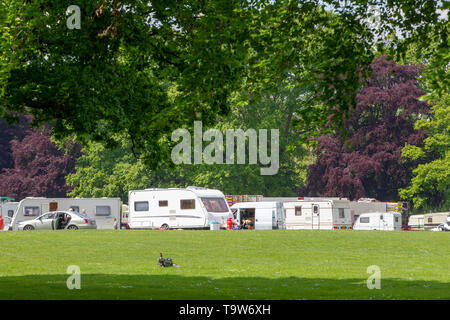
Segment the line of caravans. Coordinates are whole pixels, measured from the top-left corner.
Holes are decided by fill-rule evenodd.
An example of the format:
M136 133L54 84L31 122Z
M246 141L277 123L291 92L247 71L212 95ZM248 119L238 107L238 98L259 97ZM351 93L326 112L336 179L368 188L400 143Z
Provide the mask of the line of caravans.
M212 228L212 224L217 225L222 229L227 227L227 222L230 217L236 226L243 226L247 221L249 229L263 230L274 229L344 229L367 230L402 230L402 215L397 212L388 211L386 203L369 201L357 202L339 198L304 198L288 197L274 198L259 196L230 198L218 190L199 187L188 187L186 188L170 188L166 189L156 188L129 191L129 204L125 205L117 198L26 198L19 202L5 202L0 205L0 214L7 219L5 229L16 230L18 223L35 218L49 211L66 211L70 209L80 212L84 208L88 216L96 220L98 229L106 229L113 228L114 217L123 228L138 229L203 229ZM426 222L435 219L434 224L439 224L440 220L431 215L414 222L415 216L411 216L409 224L415 229L427 228ZM233 203L233 201L247 201Z
M300 199L290 198L263 198L262 202L241 202L233 204L231 208L233 212L236 223L241 224L243 219L250 219L254 224L253 228L258 230L283 228L284 229L319 229L323 230L342 229L369 230L402 230L401 214L396 212L388 212L380 206L376 205L372 207L363 204L363 209L347 200L339 198L304 198ZM279 200L277 201L265 201L267 200Z

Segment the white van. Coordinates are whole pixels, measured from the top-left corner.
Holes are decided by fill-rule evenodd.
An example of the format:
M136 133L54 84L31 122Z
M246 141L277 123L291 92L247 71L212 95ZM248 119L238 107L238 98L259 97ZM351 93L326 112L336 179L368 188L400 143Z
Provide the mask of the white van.
M245 202L235 203L231 208L235 224L242 226L244 221L247 219L252 222L249 229L262 230L281 229L285 229L285 217L283 207L281 202L275 202L263 201L261 202Z
M354 230L402 230L402 218L400 213L392 212L373 212L369 213L364 213L359 216L355 223L353 227Z
M350 213L349 200L340 200L318 199L313 201L306 201L302 200L291 202L286 202L283 204L286 214L286 229L323 229L327 230L334 229L352 229L352 218Z
M157 188L129 191L129 210L128 221L130 229L153 229L162 228L166 229L177 228L183 229L185 228L198 229L209 228L211 222L215 222L219 223L221 228L226 228L227 219L232 217L230 209L222 192L218 190L199 187L189 187L187 188L169 188L167 189Z
M44 213L58 211L68 211L71 209L76 212L80 212L84 209L87 215L95 220L97 225L97 229L112 229L115 217L120 223L121 213L121 202L120 198L46 198L28 197L19 202L9 227L10 230L17 230L18 223L24 221L34 219Z

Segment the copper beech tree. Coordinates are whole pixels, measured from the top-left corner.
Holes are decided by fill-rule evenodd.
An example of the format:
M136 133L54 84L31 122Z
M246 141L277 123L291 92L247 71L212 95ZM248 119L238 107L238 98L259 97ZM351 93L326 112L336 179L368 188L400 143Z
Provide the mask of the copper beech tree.
M375 60L372 64L373 73L357 96L357 106L355 110L351 111L349 120L345 121L345 125L349 133L350 146L336 135L328 134L319 137L316 153L317 161L308 168L307 187L298 191L302 194L322 196L340 196L355 199L363 197L372 197L379 200L390 201L399 199L398 190L408 185L412 176L412 171L417 165L417 161L408 161L402 158L402 149L406 143L410 145L421 145L424 138L424 132L415 130L414 125L416 120L429 114L430 106L424 101L417 100L425 93L418 86L417 78L421 72L421 67L414 65L398 65L382 57Z

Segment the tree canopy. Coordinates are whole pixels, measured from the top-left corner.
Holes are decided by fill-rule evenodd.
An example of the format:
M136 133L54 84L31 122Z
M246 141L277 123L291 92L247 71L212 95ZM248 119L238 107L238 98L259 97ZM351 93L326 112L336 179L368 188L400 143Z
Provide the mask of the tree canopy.
M419 146L408 144L403 148L402 153L405 158L415 160L420 159L425 160L425 163L419 165L413 172L414 175L409 185L400 191L400 196L405 199L413 201L415 207L423 209L438 208L445 210L449 209L450 203L450 96L448 93L436 102L429 117L423 117L416 122L415 129L426 131L427 137L424 141L423 145Z
M357 97L357 108L350 112L350 119L345 122L349 133L350 147L336 135L325 135L318 138L317 161L309 167L308 176L308 186L300 192L310 195L349 197L354 200L363 197L369 197L384 201L392 201L398 198L398 189L407 185L411 178L413 169L418 163L414 161L405 162L402 156L402 149L406 143L415 146L422 146L424 137L422 130L414 130L414 121L421 117L427 117L430 108L427 103L418 99L425 92L418 88L418 79L422 68L415 65L397 65L392 61L387 61L383 56L372 62L373 73L367 81L367 86L361 90Z
M25 118L19 131L22 137L13 136L8 143L11 151L4 154L11 158L14 163L9 167L0 167L0 194L12 197L18 200L22 199L28 196L45 197L64 197L72 189L66 185L66 175L73 172L76 160L80 155L81 145L70 143L66 144L64 148L60 148L50 140L50 130L48 126L39 129L33 129L29 127L29 123ZM3 132L0 132L0 137L4 137Z
M440 19L437 10L442 7L442 2L429 0L385 1L284 1L210 0L206 1L82 0L76 2L81 11L81 29L68 29L66 9L74 2L70 0L47 1L2 0L1 5L0 80L0 113L9 120L21 113L32 114L36 126L45 122L53 123L53 135L58 139L74 137L86 145L88 141L97 141L112 149L119 144L113 137L120 135L129 140L133 152L152 168L164 162L170 165L170 133L176 128L193 126L193 120L202 120L205 126L215 125L218 116L230 115L230 98L235 91L246 90L251 100L268 86L281 82L289 71L295 78L294 87L308 86L322 108L303 108L298 115L320 127L330 120L330 126L343 129L344 117L355 103L361 77L366 75L376 47L401 54L411 41L424 49L432 41L422 36L433 30L439 54L432 55L435 67L430 70L430 78L437 95L446 88L439 76L448 57L442 53L447 44L448 24ZM368 22L373 15L373 7L382 23L375 27ZM169 96L171 89L178 93L172 100Z

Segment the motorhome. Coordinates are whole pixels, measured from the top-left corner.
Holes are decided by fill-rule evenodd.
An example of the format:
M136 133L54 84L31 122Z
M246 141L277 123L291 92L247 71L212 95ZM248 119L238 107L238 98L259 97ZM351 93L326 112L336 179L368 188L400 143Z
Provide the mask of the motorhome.
M397 230L402 230L402 217L400 213L394 212L372 212L370 213L364 213L359 216L355 223L353 227L354 230L384 230L388 231Z
M419 214L417 215L411 215L409 218L408 222L408 226L413 230L424 230L424 216L423 214Z
M235 203L231 208L233 215L233 219L238 226L243 226L243 221L249 220L251 224L249 229L262 230L285 229L285 218L283 206L281 202L271 202L264 201L260 202L245 202Z
M28 197L19 202L9 227L10 230L17 230L17 224L20 222L33 219L42 214L52 211L67 211L71 209L76 212L80 212L81 213L84 208L86 214L90 217L95 219L98 229L113 229L114 219L115 217L120 223L121 213L121 202L120 198L48 198Z
M283 203L286 218L285 221L286 229L351 229L352 225L352 221L350 213L349 200L340 200L318 199L313 201L305 200L300 200L292 202L287 202Z
M447 217L450 216L450 212L439 212L437 213L430 213L424 214L424 229L426 230L430 230L437 227L441 224L442 224L446 223Z
M129 212L128 221L131 229L155 229L159 228L168 229L188 229L201 229L210 227L210 223L215 222L219 223L221 228L226 228L227 219L232 217L230 209L222 192L218 190L199 187L188 187L186 188L167 188L169 189L155 188L129 191Z

